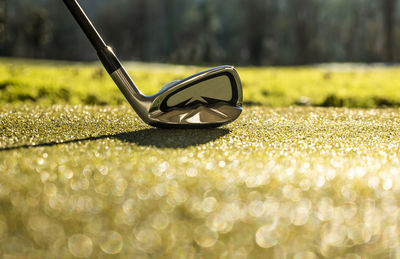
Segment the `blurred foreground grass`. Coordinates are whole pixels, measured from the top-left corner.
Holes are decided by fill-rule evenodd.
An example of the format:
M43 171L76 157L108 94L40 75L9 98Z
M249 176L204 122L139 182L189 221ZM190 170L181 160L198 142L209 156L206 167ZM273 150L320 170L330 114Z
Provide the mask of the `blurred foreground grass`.
M292 105L307 105L337 107L400 107L400 68L396 67L344 65L332 65L330 66L283 68L238 68L244 87L244 99L246 104L254 104L278 107L284 107ZM123 96L103 69L98 63L74 63L10 59L0 58L0 103L21 103L64 104L115 105L125 103ZM163 85L171 81L184 78L207 68L182 66L127 63L126 67L141 90L148 95L157 93Z
M356 109L290 108L277 109L255 107L246 109L242 117L227 127L210 130L160 130L149 128L143 124L128 106L65 106L1 105L0 112L0 257L23 256L56 258L82 257L105 258L110 255L128 258L397 258L400 254L400 195L399 155L400 109L363 110Z

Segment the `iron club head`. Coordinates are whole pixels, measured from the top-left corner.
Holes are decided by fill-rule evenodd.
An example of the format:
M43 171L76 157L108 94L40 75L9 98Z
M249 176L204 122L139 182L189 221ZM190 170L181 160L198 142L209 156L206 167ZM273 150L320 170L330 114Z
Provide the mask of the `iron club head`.
M122 69L115 72L111 75L114 80L132 106L142 119L144 121L152 126L166 128L197 128L218 127L230 123L239 117L242 111L242 85L238 74L232 66L221 66L196 74L185 79L169 83L163 87L160 92L152 96L144 96L138 91L134 84L125 71Z

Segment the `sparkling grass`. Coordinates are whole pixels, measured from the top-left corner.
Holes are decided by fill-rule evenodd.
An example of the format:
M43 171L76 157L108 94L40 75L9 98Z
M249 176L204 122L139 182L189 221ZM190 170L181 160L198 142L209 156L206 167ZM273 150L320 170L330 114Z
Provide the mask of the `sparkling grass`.
M324 257L369 258L396 258L400 255L399 202L400 180L399 171L400 109L376 109L272 108L258 107L246 108L241 119L226 127L209 130L157 130L144 125L128 106L84 106L58 105L54 106L2 105L0 110L0 253L2 257L17 256L68 258L72 256L102 258L112 255L130 258L312 258Z

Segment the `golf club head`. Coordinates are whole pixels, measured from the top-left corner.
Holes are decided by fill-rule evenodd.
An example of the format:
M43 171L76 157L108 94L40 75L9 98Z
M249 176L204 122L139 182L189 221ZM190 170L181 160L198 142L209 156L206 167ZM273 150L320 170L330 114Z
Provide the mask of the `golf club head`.
M242 87L239 75L232 66L223 66L204 71L182 80L169 83L155 96L150 107L148 115L149 124L156 127L169 128L203 128L218 127L229 123L237 119L240 115L242 111L242 104L243 100Z

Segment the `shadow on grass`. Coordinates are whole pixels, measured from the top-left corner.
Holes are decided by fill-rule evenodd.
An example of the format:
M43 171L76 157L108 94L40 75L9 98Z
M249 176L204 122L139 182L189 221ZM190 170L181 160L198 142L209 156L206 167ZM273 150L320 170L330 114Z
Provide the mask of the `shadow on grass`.
M128 133L124 133L115 135L115 138L125 142L138 144L140 146L152 146L160 148L185 148L205 144L213 141L228 134L230 131L226 129L213 129L191 130L172 129L168 130L164 129L145 129L147 130L142 130Z
M109 135L104 135L96 137L82 138L81 139L69 140L58 142L51 142L28 145L30 144L8 147L0 148L0 152L28 148L51 147L51 146L64 145L74 143L93 141L108 139L118 139L123 142L144 146L162 148L184 148L206 144L226 135L230 132L228 129L213 129L191 130L187 130L173 129L169 130L163 129L147 129L143 130Z

